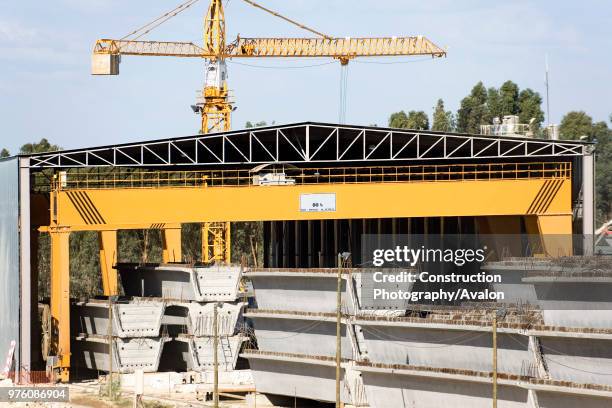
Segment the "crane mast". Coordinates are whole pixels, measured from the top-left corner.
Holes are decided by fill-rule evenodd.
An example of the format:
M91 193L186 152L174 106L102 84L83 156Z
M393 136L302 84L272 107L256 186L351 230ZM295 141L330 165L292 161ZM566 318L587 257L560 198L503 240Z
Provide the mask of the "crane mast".
M194 112L201 114L201 133L208 133L222 131L228 131L232 128L230 116L233 107L229 100L229 93L227 85L227 70L224 53L225 49L225 20L222 0L211 0L204 22L204 39L205 49L212 55L207 64L205 74L205 81L200 100L193 106Z

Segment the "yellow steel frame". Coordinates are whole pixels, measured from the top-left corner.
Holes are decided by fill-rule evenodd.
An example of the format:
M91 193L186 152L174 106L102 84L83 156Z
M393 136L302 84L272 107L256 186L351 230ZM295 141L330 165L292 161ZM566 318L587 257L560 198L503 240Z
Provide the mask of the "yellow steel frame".
M546 214L570 214L570 181L561 179L554 196L542 198L547 201L542 209L530 210L534 200L541 199L546 179L526 179L522 180L453 181L440 183L428 182L367 183L278 186L217 187L213 188L189 187L168 187L135 189L127 188L78 190L91 203L86 207L76 207L69 197L77 190L56 192L55 203L58 209L57 225L69 226L72 231L81 230L96 231L110 227L117 229L148 228L164 217L164 221L171 223L276 220L295 220L414 217ZM299 210L300 194L333 193L336 197L336 212L308 212ZM102 219L94 220L88 217L87 211L95 211L102 215Z
M52 189L50 225L40 229L51 234L51 312L54 324L52 349L59 356L60 378L64 381L69 379L70 355L69 277L69 232L74 231L100 231L100 252L105 294L116 293L116 274L111 268L116 259L116 231L120 229L156 228L164 230L164 262L181 261L180 223L203 222L203 258L208 261L229 260L229 235L223 236L231 221L298 220L420 217L472 216L489 218L488 232L500 232L494 217L507 216L524 216L529 230L540 235L572 233L571 170L564 164L544 171L544 166L538 172L522 171L505 174L495 171L480 173L475 177L472 170L456 175L442 165L434 183L425 177L407 178L417 174L417 170L393 173L389 167L369 181L346 177L347 170L343 179L330 178L327 183L277 186L261 186L237 183L237 176L227 177L215 187L205 183L141 184L139 188L127 187L112 188L108 183L96 185L104 188L72 188L86 184L96 186L92 181L83 179L72 185L69 175L67 183L68 188L57 185ZM336 211L312 212L300 210L300 195L322 193L335 194ZM571 242L544 241L545 251L555 255L571 251ZM190 178L201 180L201 174ZM217 231L214 223L222 223Z

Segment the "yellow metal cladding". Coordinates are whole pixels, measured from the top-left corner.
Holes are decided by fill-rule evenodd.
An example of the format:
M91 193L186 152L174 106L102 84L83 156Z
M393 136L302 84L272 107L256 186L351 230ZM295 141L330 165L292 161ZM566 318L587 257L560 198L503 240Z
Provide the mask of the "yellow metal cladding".
M115 228L142 228L155 223L218 222L235 221L338 219L507 215L550 214L571 214L571 183L569 179L558 179L554 189L546 188L549 179L509 179L435 182L408 182L271 186L221 187L175 187L72 190L57 192L57 225L68 226L73 230L100 230L111 224ZM300 194L335 193L336 211L314 212L300 211ZM73 203L69 195L79 191L89 199L88 211ZM538 200L545 200L545 205L538 205L535 212L533 203ZM93 222L89 212L100 214Z

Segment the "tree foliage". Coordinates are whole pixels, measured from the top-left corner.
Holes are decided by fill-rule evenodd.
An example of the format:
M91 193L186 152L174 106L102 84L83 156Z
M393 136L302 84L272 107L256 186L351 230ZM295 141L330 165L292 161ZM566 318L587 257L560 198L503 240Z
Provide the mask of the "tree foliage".
M519 89L518 85L511 81L507 81L502 84L499 90L500 102L500 106L501 112L500 116L511 115L515 115L519 114Z
M449 132L453 130L454 126L454 119L451 111L446 111L445 108L444 103L442 99L438 99L434 112L433 117L433 122L431 130L436 131Z
M541 108L542 100L540 94L528 88L521 91L518 98L518 102L519 110L518 114L520 123L531 124L530 129L534 134L539 131L541 124L544 120L544 113Z
M480 133L480 125L488 123L488 109L486 104L487 100L487 91L482 82L478 82L472 89L470 94L461 101L460 107L457 113L457 131L465 133Z
M21 146L20 153L24 154L41 153L52 151L56 151L62 149L58 145L54 145L50 143L46 138L42 138L38 143L27 143Z
M0 152L0 158L5 158L10 156L10 152L5 148L3 148Z
M541 108L542 98L538 93L528 88L523 90L519 89L518 85L511 81L505 81L499 89L492 87L486 89L481 81L476 84L469 95L462 100L456 118L457 131L469 133L480 133L480 126L492 123L493 118L501 118L508 115L518 115L520 123L531 124L531 131L537 134L544 119L544 113Z
M595 171L596 175L596 196L597 224L600 224L612 217L612 131L604 121L593 123L592 118L583 111L573 111L566 114L563 118L559 129L561 138L567 140L577 140L584 136L589 141L596 143L596 167Z
M424 111L409 111L407 115L402 109L402 111L396 112L390 115L389 120L389 127L396 128L406 129L427 130L429 129L429 119L427 115Z
M576 140L583 136L590 136L593 129L593 123L592 118L583 111L571 111L564 116L559 127L559 134L561 139L568 140Z

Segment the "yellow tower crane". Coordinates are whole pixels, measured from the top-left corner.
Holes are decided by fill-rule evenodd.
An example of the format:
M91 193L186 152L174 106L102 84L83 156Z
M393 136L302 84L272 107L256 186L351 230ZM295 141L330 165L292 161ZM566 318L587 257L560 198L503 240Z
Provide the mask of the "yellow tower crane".
M95 42L92 58L92 75L118 75L120 59L122 55L183 57L200 58L208 60L201 100L191 107L201 116L201 133L228 131L231 126L231 113L234 108L230 99L227 83L226 59L242 58L297 57L311 58L328 57L336 59L345 67L354 57L410 56L423 55L434 57L445 57L447 52L423 36L363 38L333 38L268 9L250 0L243 1L310 32L318 37L311 38L249 38L237 37L232 43L226 44L225 19L222 0L211 0L204 21L204 34L202 47L191 42L159 41L144 41L139 39L164 22L195 4L199 0L188 0L177 7L120 39L101 39ZM208 223L203 226L203 249L202 256L204 261L229 261L229 223Z

